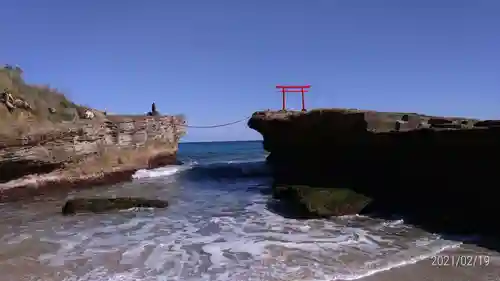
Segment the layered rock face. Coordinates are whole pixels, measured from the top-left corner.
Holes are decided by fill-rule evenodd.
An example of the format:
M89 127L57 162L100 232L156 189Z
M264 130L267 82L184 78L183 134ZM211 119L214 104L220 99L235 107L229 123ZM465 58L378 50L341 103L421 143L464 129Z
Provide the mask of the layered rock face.
M176 154L180 137L184 134L183 117L171 116L109 116L105 119L93 120L82 120L74 122L64 122L43 131L18 138L8 138L0 139L0 201L19 198L26 195L38 194L50 188L102 184L112 183L129 179L136 170L144 168L152 168L176 163Z
M309 211L322 216L379 211L394 213L410 214L424 222L431 222L435 225L471 232L496 229L493 225L500 207L493 192L498 178L498 160L500 156L500 122L458 118L433 117L414 113L393 113L340 109L328 109L305 112L256 112L249 121L249 127L261 133L264 139L264 148L270 152L268 162L273 169L275 197L295 202L297 208L306 207Z

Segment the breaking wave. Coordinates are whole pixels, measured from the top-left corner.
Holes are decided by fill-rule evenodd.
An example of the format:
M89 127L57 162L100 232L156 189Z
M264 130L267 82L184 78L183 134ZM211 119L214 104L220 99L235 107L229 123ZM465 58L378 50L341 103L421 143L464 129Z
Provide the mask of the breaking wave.
M189 180L202 180L206 179L217 180L225 180L244 178L251 178L266 177L270 176L270 171L264 160L257 160L255 161L238 161L218 162L206 164L194 165L184 174Z
M149 170L145 169L143 169L136 171L132 177L134 179L153 178L160 177L164 177L173 175L183 170L184 166L165 166L167 167L163 167Z
M197 180L225 180L244 178L253 178L266 177L270 176L270 170L264 160L252 160L250 161L234 161L216 162L203 164L199 164L195 162L190 162L189 164L168 166L149 170L138 170L133 176L134 179L140 179L172 176L180 173L182 178L196 181Z

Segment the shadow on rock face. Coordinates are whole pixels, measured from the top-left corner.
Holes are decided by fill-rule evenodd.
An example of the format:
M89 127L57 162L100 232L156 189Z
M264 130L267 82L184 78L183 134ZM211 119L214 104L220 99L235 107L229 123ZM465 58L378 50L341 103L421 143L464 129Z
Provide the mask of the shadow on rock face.
M467 216L466 208L449 210L445 212L431 208L422 202L423 207L416 209L405 198L401 198L395 202L393 198L380 198L374 199L349 189L312 187L303 185L274 185L273 190L273 199L268 202L267 207L270 211L287 218L298 219L309 219L326 218L338 216L359 214L373 218L388 220L403 219L405 223L410 224L429 232L441 234L443 238L483 247L500 252L500 240L496 234L500 231L493 220L490 225L486 227L481 217L472 218ZM468 223L464 223L450 216L449 213L459 213Z
M492 221L489 227L484 226L484 222L481 222L481 218L474 220L470 218L463 218L469 223L464 223L451 217L434 210L426 210L426 208L422 208L418 210L410 209L405 209L402 205L396 208L388 203L383 201L374 201L373 204L368 205L360 214L368 216L372 218L382 219L386 220L403 219L406 224L410 224L414 226L429 232L439 234L443 239L451 240L486 248L500 253L500 240L496 233L500 233L500 228L496 226L496 222Z
M345 109L318 109L306 113L292 112L274 112L266 111L254 113L248 122L248 126L262 134L264 149L271 153L266 159L271 168L274 182L273 193L276 200L287 201L288 208L269 208L279 213L290 216L301 215L303 210L320 217L360 214L383 218L400 217L407 223L415 225L425 230L466 242L472 236L497 238L476 244L500 251L500 228L496 223L500 209L498 197L493 193L498 177L498 160L500 156L500 120L478 120L467 118L429 116L425 114Z
M100 213L108 211L121 210L135 208L164 208L168 207L168 202L163 200L153 199L138 198L128 197L123 198L77 198L68 200L62 208L62 215L70 215L82 212Z

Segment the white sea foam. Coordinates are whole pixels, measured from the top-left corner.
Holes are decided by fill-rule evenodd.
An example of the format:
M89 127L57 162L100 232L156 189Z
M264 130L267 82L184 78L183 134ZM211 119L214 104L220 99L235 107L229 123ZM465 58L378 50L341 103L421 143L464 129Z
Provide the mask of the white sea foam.
M181 214L174 205L172 213L148 218L138 217L108 225L93 227L84 224L78 235L70 235L66 232L55 231L51 236L58 236L52 242L60 245L52 255L40 255L39 260L42 264L66 267L82 258L88 260L89 272L77 279L68 280L213 280L218 281L239 280L243 281L264 280L353 280L396 267L417 262L450 247L458 246L455 242L443 240L438 236L415 230L412 234L401 221L387 222L354 217L349 221L345 219L331 220L302 220L286 219L271 212L265 208L261 199L256 194L253 203L246 205L239 215L225 215L224 207L230 207L231 197L220 195L218 207L206 209L204 214L196 210L207 206L190 206L197 215ZM121 266L132 266L133 270L116 272L116 261ZM364 228L350 225L358 219L363 219ZM115 255L118 260L107 258ZM402 237L400 232L409 232ZM94 265L92 260L100 262Z
M20 270L18 265L31 266L29 272L36 276L36 272L61 272L65 274L43 280L92 281L172 280L193 281L225 281L354 280L393 268L414 263L460 244L408 226L401 220L388 221L376 220L361 216L347 216L329 220L320 219L300 220L285 218L270 211L267 207L267 197L257 192L247 192L248 186L233 188L229 185L219 188L210 188L207 183L170 183L171 176L190 167L183 165L136 172L136 179L156 177L153 190L156 196L158 186L165 189L178 188L181 192L173 192L176 197L168 209L151 211L136 209L111 214L52 218L38 221L30 220L10 226L8 232L17 234L0 237L0 257L8 251L17 253L6 260L0 260L0 272L10 272ZM144 196L150 196L147 186L139 185ZM38 253L33 245L37 245L41 249ZM140 189L133 182L134 190Z
M145 169L143 169L136 171L132 177L134 178L132 179L154 178L159 177L167 177L175 174L187 168L186 166L165 166L167 167L163 167L149 170Z

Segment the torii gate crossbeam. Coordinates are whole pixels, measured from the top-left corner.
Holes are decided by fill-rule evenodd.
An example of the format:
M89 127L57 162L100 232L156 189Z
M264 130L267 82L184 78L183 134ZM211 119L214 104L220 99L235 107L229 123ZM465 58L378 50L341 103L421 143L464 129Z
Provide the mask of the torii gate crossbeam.
M282 110L285 111L286 109L286 93L301 93L302 105L302 111L306 111L305 106L305 97L304 93L308 92L311 87L310 85L299 86L293 85L287 86L280 85L276 86L276 88L281 90L282 96Z

